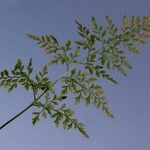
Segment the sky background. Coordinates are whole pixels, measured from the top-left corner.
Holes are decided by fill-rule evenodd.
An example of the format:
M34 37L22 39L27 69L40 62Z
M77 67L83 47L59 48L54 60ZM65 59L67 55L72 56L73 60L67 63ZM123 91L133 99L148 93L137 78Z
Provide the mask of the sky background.
M119 77L119 85L115 86L108 82L104 83L105 93L108 99L111 109L115 115L114 119L108 119L103 112L90 107L87 110L84 105L73 107L79 120L85 124L90 135L90 139L86 139L79 133L73 130L65 131L61 128L55 128L53 124L48 120L44 120L34 127L32 126L31 119L33 110L28 111L19 118L2 130L0 132L0 150L42 150L104 150L150 150L150 144L150 83L149 79L150 75L150 58L149 42L148 44L140 47L142 54L136 57L130 57L134 65L134 69L129 72L127 78ZM96 17L99 22L104 23L105 16L107 15L111 16L118 25L123 15L150 15L150 0L68 0L0 0L0 70L5 68L10 69L12 68L18 58L22 59L24 63L27 63L31 56L33 59L33 63L35 68L39 69L41 66L49 61L49 56L43 53L33 42L26 38L25 33L45 34L53 34L62 42L67 40L76 38L75 19L87 25L90 23L91 16ZM0 89L0 124L2 124L23 108L30 103L31 93L20 88L8 94L5 89ZM52 71L51 75L59 74L59 68L56 72Z

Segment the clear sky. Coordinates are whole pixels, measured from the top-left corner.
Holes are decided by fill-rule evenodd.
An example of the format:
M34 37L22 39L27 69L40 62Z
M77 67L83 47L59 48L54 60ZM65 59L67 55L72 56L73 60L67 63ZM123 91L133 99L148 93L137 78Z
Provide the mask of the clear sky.
M69 131L65 131L61 128L55 128L52 123L47 120L41 121L37 126L33 127L31 122L32 112L34 110L27 112L1 131L0 132L0 150L66 150L138 150L150 150L150 90L150 58L149 43L141 47L142 54L136 57L131 57L134 66L133 70L129 72L127 78L119 78L119 85L115 86L108 83L104 84L106 95L109 100L110 106L115 115L114 119L107 118L103 112L90 107L87 109L83 106L74 107L74 109L77 113L76 115L86 126L90 136L90 139L83 138L78 132L73 130ZM37 47L34 43L25 37L25 33L46 34L52 34L59 38L62 42L68 39L76 38L75 19L79 20L83 23L88 25L91 16L96 17L98 21L103 23L106 15L111 16L118 25L123 15L149 15L150 11L150 0L0 0L0 70L6 68L10 69L19 57L26 63L32 56L34 67L37 69L49 61L49 56L45 55L42 50ZM0 89L0 124L2 124L23 108L30 103L31 96L29 91L28 93L21 88L10 93L7 93L4 89ZM56 75L53 71L52 75Z

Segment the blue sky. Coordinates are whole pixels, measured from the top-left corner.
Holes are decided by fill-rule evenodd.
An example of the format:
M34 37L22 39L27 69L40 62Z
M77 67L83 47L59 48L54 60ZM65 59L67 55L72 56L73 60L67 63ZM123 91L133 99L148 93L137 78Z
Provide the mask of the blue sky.
M41 121L37 126L33 127L31 121L32 113L33 109L27 112L0 132L0 150L8 150L12 149L17 150L28 150L32 149L41 150L92 150L146 150L150 149L150 128L150 116L149 118L150 110L149 108L150 104L150 86L149 82L150 72L150 58L149 44L140 47L142 54L136 57L130 57L134 65L134 69L128 73L128 78L119 78L119 85L115 86L106 82L104 85L106 91L106 95L109 101L110 106L115 115L115 119L110 119L106 117L104 113L91 107L87 109L83 106L74 107L74 109L77 113L76 116L84 123L85 123L91 139L85 139L77 131L65 131L61 128L55 128L52 123L47 120ZM6 68L11 69L19 57L26 63L32 56L34 67L38 69L44 64L49 61L49 57L31 41L25 37L25 33L46 34L52 34L59 38L62 42L68 39L72 39L76 38L75 19L79 20L83 23L88 25L91 16L96 17L99 22L104 23L104 19L106 15L111 16L118 25L123 15L149 15L150 11L150 0L67 0L0 0L0 70ZM27 92L20 88L8 94L4 89L0 89L0 124L2 124L23 108L30 103L31 93ZM52 76L59 73L52 72Z

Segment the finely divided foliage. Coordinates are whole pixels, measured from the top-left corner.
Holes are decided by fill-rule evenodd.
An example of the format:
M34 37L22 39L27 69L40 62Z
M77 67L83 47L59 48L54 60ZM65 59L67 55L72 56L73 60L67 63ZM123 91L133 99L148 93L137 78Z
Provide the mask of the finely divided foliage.
M131 69L132 67L131 63L127 59L128 53L135 54L139 54L137 47L138 44L144 44L146 39L150 37L149 33L150 31L150 16L136 17L133 16L129 18L125 16L123 17L122 24L120 28L115 25L110 17L106 16L106 28L97 23L96 19L92 16L91 20L92 28L90 29L76 21L77 28L80 39L73 42L69 40L62 46L55 37L51 35L38 36L31 34L27 34L27 37L36 42L48 54L52 56L52 58L49 65L56 65L59 63L63 65L65 71L63 75L59 77L56 81L52 81L48 76L48 65L44 66L41 71L36 73L33 76L32 60L31 58L27 67L25 67L20 59L19 59L11 72L5 70L0 73L0 82L1 86L7 88L9 92L21 85L27 90L32 90L34 98L30 106L37 107L39 111L33 112L33 117L32 122L34 126L41 118L51 117L56 126L62 125L66 129L74 128L79 130L85 137L89 137L83 124L73 117L74 113L73 111L65 105L68 93L73 93L75 104L79 104L82 100L88 107L91 103L97 108L103 109L107 116L113 118L114 116L110 110L107 103L102 86L97 84L97 81L104 78L117 85L117 81L109 74L113 71L117 71L126 77L126 69ZM57 82L61 82L61 90L58 94L54 86Z

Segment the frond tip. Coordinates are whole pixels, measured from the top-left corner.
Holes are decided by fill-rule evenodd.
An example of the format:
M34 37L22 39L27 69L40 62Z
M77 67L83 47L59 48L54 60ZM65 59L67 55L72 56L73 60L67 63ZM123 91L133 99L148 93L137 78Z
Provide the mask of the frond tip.
M51 35L37 36L33 34L26 34L28 38L32 40L37 42L37 45L39 45L41 49L42 47L46 53L49 54L57 51L58 49L59 51L59 45L57 39L53 36Z

